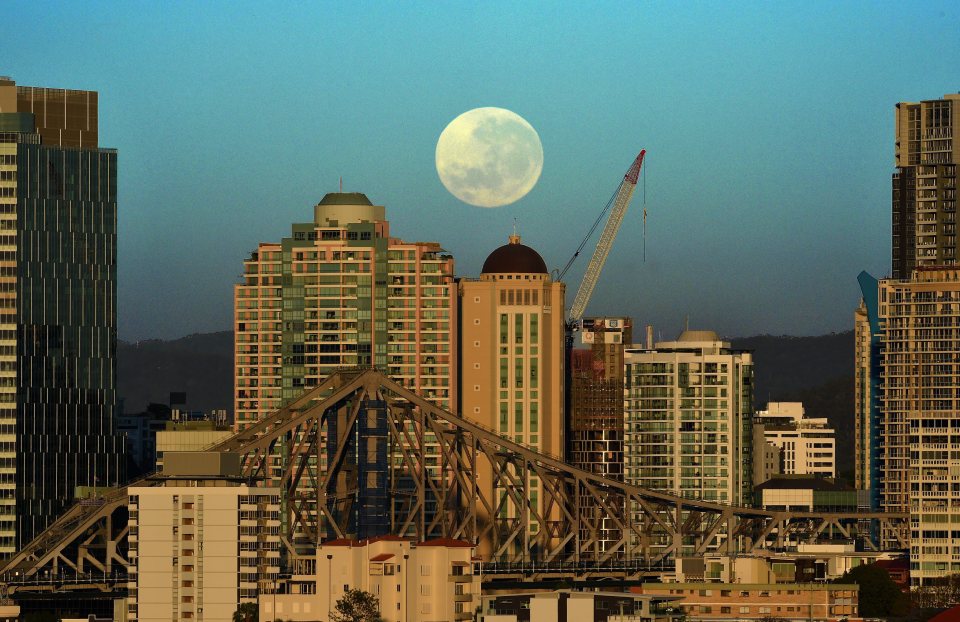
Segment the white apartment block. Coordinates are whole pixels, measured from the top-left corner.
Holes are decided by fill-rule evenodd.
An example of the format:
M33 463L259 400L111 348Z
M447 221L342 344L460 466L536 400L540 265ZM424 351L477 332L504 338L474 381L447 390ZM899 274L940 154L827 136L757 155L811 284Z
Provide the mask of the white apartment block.
M475 547L462 540L438 539L417 543L412 540L389 535L365 540L338 539L325 542L318 548L316 559L303 563L287 583L285 593L261 595L259 602L260 619L329 622L336 603L349 590L363 590L375 596L379 603L381 617L387 622L449 622L473 619L473 613L480 604L480 575L473 572Z
M652 489L667 491L691 498L731 504L746 504L752 497L752 428L753 364L750 352L734 350L713 332L686 330L676 341L658 342L653 349L627 348L625 356L625 479L628 483Z
M138 486L129 489L129 550L131 561L129 586L128 619L144 621L194 620L212 622L230 622L240 603L256 601L260 585L275 585L279 575L280 551L280 498L278 489L253 487L238 482L239 463L235 457L203 452L167 453L165 480L160 486Z
M769 402L766 410L760 410L755 414L754 423L755 434L754 439L755 455L754 486L777 474L800 475L813 475L834 478L836 474L835 433L826 418L807 418L801 402ZM774 446L778 459L777 471L772 473L760 472L766 470L758 459L765 449L759 446L759 441Z

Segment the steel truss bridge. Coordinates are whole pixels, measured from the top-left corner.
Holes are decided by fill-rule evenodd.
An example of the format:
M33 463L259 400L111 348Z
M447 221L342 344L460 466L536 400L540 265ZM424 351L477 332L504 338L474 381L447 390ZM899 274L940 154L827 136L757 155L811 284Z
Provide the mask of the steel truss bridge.
M290 404L210 449L241 454L243 475L251 480L266 480L282 489L282 539L287 565L312 556L322 539L370 536L370 520L382 532L424 540L443 537L479 543L489 578L506 575L534 578L561 576L625 578L668 568L676 555L701 555L711 552L746 554L785 549L789 544L830 538L857 539L865 549L878 550L873 533L882 533L908 548L908 514L785 512L739 507L684 498L601 477L538 452L436 406L374 370L346 370L337 373ZM0 584L8 593L98 589L107 592L126 586L128 488L161 485L162 477L143 478L96 500L76 503L0 569ZM531 503L531 481L535 479L539 503Z

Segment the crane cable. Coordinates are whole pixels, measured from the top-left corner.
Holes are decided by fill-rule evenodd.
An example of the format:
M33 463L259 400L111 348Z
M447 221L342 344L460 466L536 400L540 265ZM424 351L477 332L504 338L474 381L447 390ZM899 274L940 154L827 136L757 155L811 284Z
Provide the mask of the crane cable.
M578 257L602 221L612 205L624 182L622 180L606 204L604 208L578 247L573 255L561 271L559 272L558 281L562 280L564 276Z
M645 166L641 172L643 177L642 192L642 200L643 208L642 213L643 217L642 220L643 224L642 241L642 249L643 263L645 263L646 245L646 221L647 217L646 204L646 168Z

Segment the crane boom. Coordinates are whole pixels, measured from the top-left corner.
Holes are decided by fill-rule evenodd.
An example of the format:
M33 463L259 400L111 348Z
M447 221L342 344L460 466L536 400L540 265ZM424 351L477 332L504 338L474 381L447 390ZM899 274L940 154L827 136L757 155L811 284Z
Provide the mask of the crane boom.
M601 235L570 310L569 321L572 323L581 320L598 281L608 255L620 227L636 186L646 151L642 149L625 175L617 192L611 212Z

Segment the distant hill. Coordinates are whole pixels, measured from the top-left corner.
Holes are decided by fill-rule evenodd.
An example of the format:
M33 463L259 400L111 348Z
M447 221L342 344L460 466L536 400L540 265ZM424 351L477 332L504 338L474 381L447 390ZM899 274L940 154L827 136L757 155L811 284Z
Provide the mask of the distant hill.
M802 401L809 416L828 418L836 431L837 445L838 474L852 483L854 464L854 341L853 330L815 337L763 336L730 339L735 348L752 350L755 368L755 408L763 408L768 401Z
M216 333L196 334L170 341L150 340L132 343L120 341L117 348L118 394L124 401L124 412L129 413L142 412L150 402L167 404L170 392L187 392L187 408L195 410L225 409L232 412L233 402L233 336L230 330Z
M803 401L810 416L827 416L837 430L838 457L840 473L852 470L853 461L853 347L853 332L849 331L816 337L760 336L730 339L734 347L753 351L755 366L755 406L761 408L769 401ZM197 334L170 341L152 340L134 343L120 342L118 346L118 394L125 400L124 409L128 413L142 411L149 402L167 403L170 392L186 391L189 408L202 410L225 409L232 411L233 375L232 332Z

